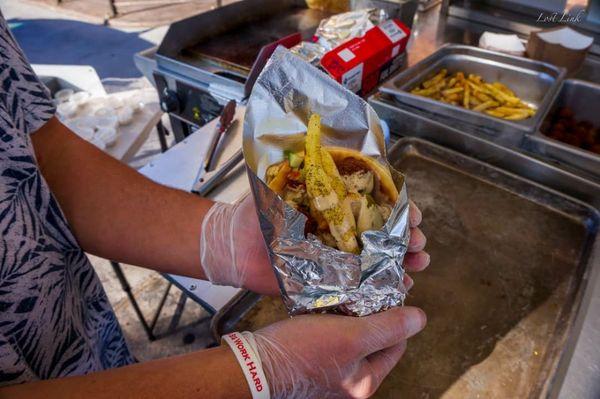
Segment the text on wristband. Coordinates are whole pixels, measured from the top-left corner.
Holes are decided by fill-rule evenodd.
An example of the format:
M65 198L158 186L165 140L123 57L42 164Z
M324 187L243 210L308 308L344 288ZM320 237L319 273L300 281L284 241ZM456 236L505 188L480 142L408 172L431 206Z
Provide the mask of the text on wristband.
M227 335L233 342L236 348L244 360L246 366L251 376L257 391L260 392L263 390L263 385L259 376L256 371L257 369L251 355L246 348L243 341L238 337L236 333L231 333Z

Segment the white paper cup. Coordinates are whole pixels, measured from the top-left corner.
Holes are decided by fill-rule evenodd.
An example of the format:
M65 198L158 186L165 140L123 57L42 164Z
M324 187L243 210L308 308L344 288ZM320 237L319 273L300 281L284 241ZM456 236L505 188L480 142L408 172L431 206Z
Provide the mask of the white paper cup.
M96 122L95 118L88 116L79 116L81 117L74 118L67 121L66 123L69 127L73 129L90 128L94 131L96 126Z
M133 113L136 113L144 109L145 105L145 103L144 102L140 100L140 95L134 94L125 99L125 101L126 105L130 107L132 109Z
M65 119L72 118L76 116L78 111L78 105L70 101L66 102L65 102L58 104L57 109L59 116Z
M71 97L74 93L73 89L66 88L68 89L62 89L56 92L54 95L55 101L56 99L58 103L61 103L69 101Z
M103 127L98 129L95 135L96 138L104 142L106 146L106 147L110 147L116 144L117 140L117 131L115 128L109 127Z
M84 91L80 91L75 93L70 97L70 101L78 105L79 106L83 105L87 102L91 95L88 92Z
M98 109L94 112L94 114L95 116L100 117L107 117L111 116L115 114L115 110L113 108L109 107L103 107Z
M109 101L111 107L115 109L118 109L124 106L125 104L125 103L121 98L115 97L111 97Z
M103 117L93 117L95 121L95 127L98 129L105 127L108 127L116 129L118 125L118 121L117 117L115 114Z
M118 110L118 119L119 125L126 125L132 122L133 118L133 109L129 106L127 105Z
M83 127L79 128L74 130L74 131L77 135L86 140L89 141L93 139L95 132L94 128L90 127Z

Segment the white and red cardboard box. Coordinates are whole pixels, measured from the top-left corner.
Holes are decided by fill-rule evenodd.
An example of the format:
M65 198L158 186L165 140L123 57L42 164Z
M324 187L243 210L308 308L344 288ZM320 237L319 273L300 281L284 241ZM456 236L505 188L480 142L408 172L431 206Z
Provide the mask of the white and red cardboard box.
M395 18L384 22L366 32L364 36L352 39L325 54L321 60L321 65L334 79L353 92L363 94L368 93L393 72L399 68L402 60L401 56L404 52L410 36L410 29Z

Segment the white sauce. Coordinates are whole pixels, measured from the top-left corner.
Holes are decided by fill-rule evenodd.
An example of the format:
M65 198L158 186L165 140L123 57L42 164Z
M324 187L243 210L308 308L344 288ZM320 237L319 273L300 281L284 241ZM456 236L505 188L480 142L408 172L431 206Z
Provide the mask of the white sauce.
M333 190L326 196L319 196L314 198L314 204L317 210L322 212L331 208L334 206L338 203L338 199L336 194Z

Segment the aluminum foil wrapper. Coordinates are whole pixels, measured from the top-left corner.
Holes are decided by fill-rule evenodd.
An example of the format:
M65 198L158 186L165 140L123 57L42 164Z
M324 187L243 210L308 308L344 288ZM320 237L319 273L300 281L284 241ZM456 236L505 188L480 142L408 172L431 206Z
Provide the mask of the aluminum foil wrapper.
M314 35L318 38L318 43L326 52L330 51L349 40L356 37L364 36L367 31L382 22L388 19L388 15L384 10L375 8L366 8L335 15L327 19L322 20Z
M343 87L313 66L300 60L286 49L278 47L256 82L246 110L243 135L243 148L251 187L257 206L260 224L274 270L278 280L284 302L290 314L327 311L362 316L403 304L406 292L403 282L404 271L402 265L409 241L408 200L403 175L390 168L400 196L384 227L379 231L367 231L362 234L363 249L360 255L345 253L322 244L316 237L304 235L305 216L291 207L269 188L263 180L268 166L283 161L283 150L303 150L309 116L313 113L320 114L322 122L322 141L324 146L340 146L357 150L387 165L384 138L379 119L373 109L363 100Z
M299 57L305 61L313 65L317 66L322 58L326 51L320 44L311 42L303 41L289 49L291 52Z

